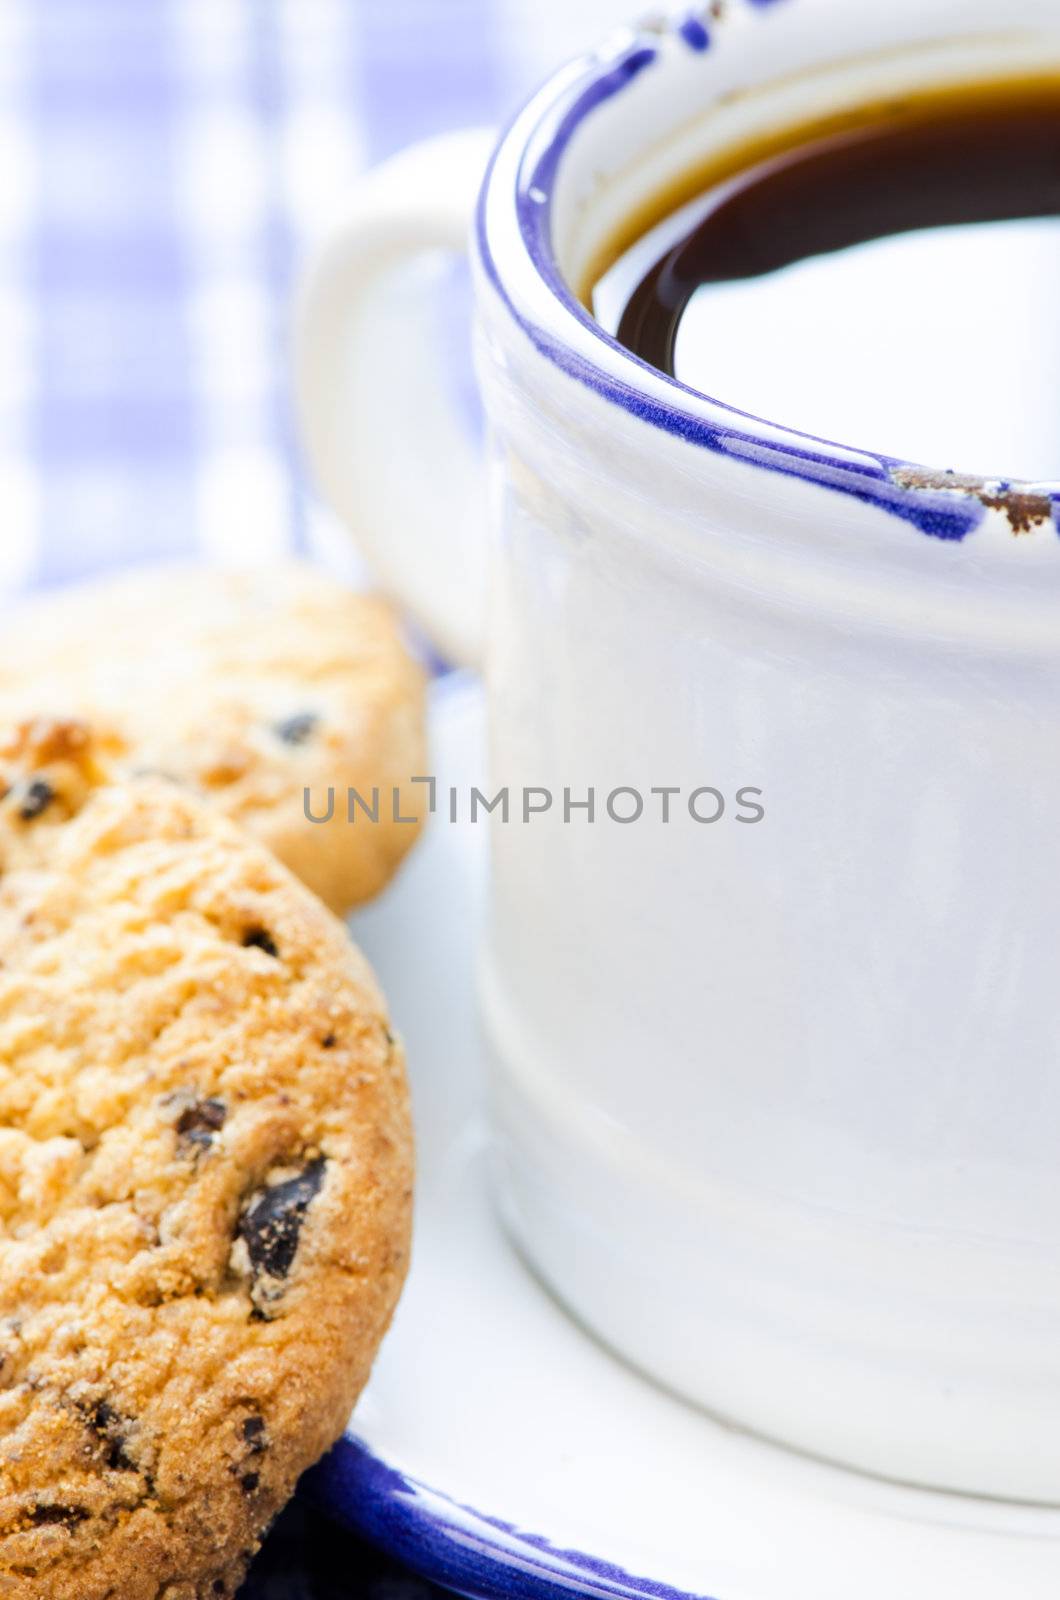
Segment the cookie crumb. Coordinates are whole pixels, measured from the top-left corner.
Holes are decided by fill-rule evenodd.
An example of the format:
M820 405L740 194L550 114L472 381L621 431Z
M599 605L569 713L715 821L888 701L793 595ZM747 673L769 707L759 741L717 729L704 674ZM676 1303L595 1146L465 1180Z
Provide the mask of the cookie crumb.
M263 1452L266 1448L266 1428L264 1418L255 1414L244 1419L242 1429L244 1442L248 1444L252 1454Z

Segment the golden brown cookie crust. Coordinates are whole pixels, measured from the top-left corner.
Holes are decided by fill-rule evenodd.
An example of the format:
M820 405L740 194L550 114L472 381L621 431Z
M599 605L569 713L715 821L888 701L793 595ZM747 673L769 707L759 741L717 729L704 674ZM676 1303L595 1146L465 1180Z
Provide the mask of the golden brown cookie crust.
M184 1600L233 1595L262 1534L304 1470L341 1432L399 1294L408 1252L412 1153L402 1055L372 975L338 923L263 849L173 785L149 777L100 788L94 748L82 729L37 722L9 735L0 748L0 1326L0 1597L4 1600ZM30 781L43 773L51 798L30 800Z
M379 892L415 841L424 810L424 788L408 780L425 772L424 674L406 650L392 609L378 597L355 593L306 563L286 562L245 571L166 566L58 592L13 611L0 630L0 718L6 721L43 713L57 718L80 717L94 724L126 771L163 772L204 796L218 810L251 831L340 915ZM368 800L379 790L379 822L369 822L360 808L348 821L347 792L352 788ZM327 824L306 819L306 789L312 817L324 817L332 791L333 815Z

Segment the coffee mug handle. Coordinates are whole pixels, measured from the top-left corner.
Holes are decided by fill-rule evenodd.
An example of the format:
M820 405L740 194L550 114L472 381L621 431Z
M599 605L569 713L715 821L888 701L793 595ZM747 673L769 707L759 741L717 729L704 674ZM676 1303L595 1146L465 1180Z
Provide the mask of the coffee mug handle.
M365 175L308 267L298 300L295 328L295 380L301 431L312 469L323 494L354 534L382 585L410 612L444 656L461 664L478 665L484 617L486 552L485 485L481 450L457 401L440 337L439 296L429 266L432 256L467 252L473 209L495 135L477 128L443 136L412 147Z

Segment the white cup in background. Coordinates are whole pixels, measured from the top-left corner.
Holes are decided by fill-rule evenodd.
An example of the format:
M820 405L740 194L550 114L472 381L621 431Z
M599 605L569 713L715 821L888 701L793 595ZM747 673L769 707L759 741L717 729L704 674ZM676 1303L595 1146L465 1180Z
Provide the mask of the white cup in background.
M502 1204L514 1237L576 1316L647 1373L716 1413L803 1449L908 1482L1060 1504L1060 1017L1056 931L1060 881L1060 536L1050 514L1021 536L972 489L944 489L865 449L817 441L696 396L619 349L570 292L617 221L721 143L897 92L1060 64L1055 5L1024 0L900 0L855 7L845 0L738 1L703 42L690 26L628 34L555 75L502 136L470 225L490 139L460 134L408 152L367 178L311 268L302 305L297 369L304 429L320 482L389 587L450 656L481 666L488 686L493 790L550 789L549 813L492 827L493 880L481 971ZM471 229L477 361L489 427L487 468L433 359L432 253L463 250ZM620 787L645 796L645 816L627 825L605 815L606 797ZM695 821L686 801L697 788L716 788L727 806L716 822ZM737 791L760 789L764 818L740 821ZM909 379L922 384L946 352L923 350ZM562 808L594 789L598 816ZM651 789L678 790L668 824Z

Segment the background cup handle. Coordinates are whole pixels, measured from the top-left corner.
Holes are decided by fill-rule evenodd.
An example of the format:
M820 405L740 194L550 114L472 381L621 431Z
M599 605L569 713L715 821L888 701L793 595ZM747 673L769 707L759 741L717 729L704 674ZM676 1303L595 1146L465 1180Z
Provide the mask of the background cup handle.
M439 327L438 254L466 253L474 206L495 135L476 128L442 136L412 147L365 175L308 267L300 293L295 322L295 378L300 427L312 469L323 494L354 534L382 586L409 611L443 655L463 665L479 664L484 618L486 549L485 484L481 450L457 400Z

